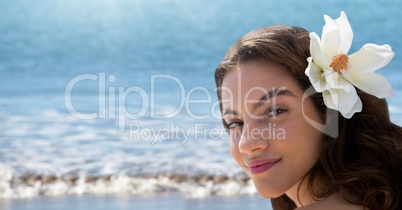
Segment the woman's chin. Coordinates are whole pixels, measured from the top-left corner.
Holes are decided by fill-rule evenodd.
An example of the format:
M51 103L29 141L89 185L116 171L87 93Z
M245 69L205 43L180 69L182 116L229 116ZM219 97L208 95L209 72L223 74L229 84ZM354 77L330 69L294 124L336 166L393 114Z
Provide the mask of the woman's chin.
M284 194L284 192L280 191L281 192L272 189L268 189L265 187L260 187L256 186L257 191L259 194L261 196L265 198L276 198Z

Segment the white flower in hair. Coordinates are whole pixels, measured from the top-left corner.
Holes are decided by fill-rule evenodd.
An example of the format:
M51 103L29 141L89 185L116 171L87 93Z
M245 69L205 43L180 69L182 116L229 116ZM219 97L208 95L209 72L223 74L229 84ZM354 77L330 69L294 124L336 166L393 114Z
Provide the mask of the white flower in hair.
M323 28L321 40L315 32L310 33L310 51L311 55L308 59L309 64L305 72L317 92L322 92L324 101L327 107L338 111L346 118L351 118L353 114L362 110L362 103L356 91L355 87L369 94L382 98L395 95L388 81L382 76L374 72L385 66L392 60L394 53L389 45L366 44L358 51L350 55L347 54L350 48L353 37L353 32L345 14L342 10L340 17L335 20L324 14L325 24Z

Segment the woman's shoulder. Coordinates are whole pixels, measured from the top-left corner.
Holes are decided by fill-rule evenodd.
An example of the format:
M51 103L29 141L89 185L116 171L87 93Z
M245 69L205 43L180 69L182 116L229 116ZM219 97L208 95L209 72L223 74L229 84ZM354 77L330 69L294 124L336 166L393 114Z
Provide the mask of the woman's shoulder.
M345 201L340 195L336 194L334 194L316 203L306 206L295 209L298 210L323 210L321 209L330 210L340 210L338 209L347 210L370 210L369 208L358 205L351 204Z

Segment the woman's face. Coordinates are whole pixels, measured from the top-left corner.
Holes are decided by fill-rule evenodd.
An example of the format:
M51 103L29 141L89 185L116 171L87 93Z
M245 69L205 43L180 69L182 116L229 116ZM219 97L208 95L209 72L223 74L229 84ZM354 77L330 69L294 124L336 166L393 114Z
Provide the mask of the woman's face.
M224 75L222 86L222 112L230 133L230 151L237 162L253 181L259 193L265 197L277 197L285 193L297 190L298 184L319 158L321 150L322 133L310 125L306 120L304 115L317 122L322 122L310 98L302 99L304 93L290 73L283 67L277 64L260 61L252 61L241 65Z

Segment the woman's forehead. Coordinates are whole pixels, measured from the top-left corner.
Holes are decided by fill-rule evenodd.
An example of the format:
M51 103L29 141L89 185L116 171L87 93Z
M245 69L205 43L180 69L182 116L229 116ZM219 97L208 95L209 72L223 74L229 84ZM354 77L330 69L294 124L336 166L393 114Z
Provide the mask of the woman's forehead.
M239 66L235 69L227 73L224 77L222 83L222 97L224 98L231 95L241 95L243 98L246 93L249 97L256 94L259 95L265 92L275 89L294 89L298 86L295 80L291 74L283 67L277 64L270 63L264 62L249 62Z

